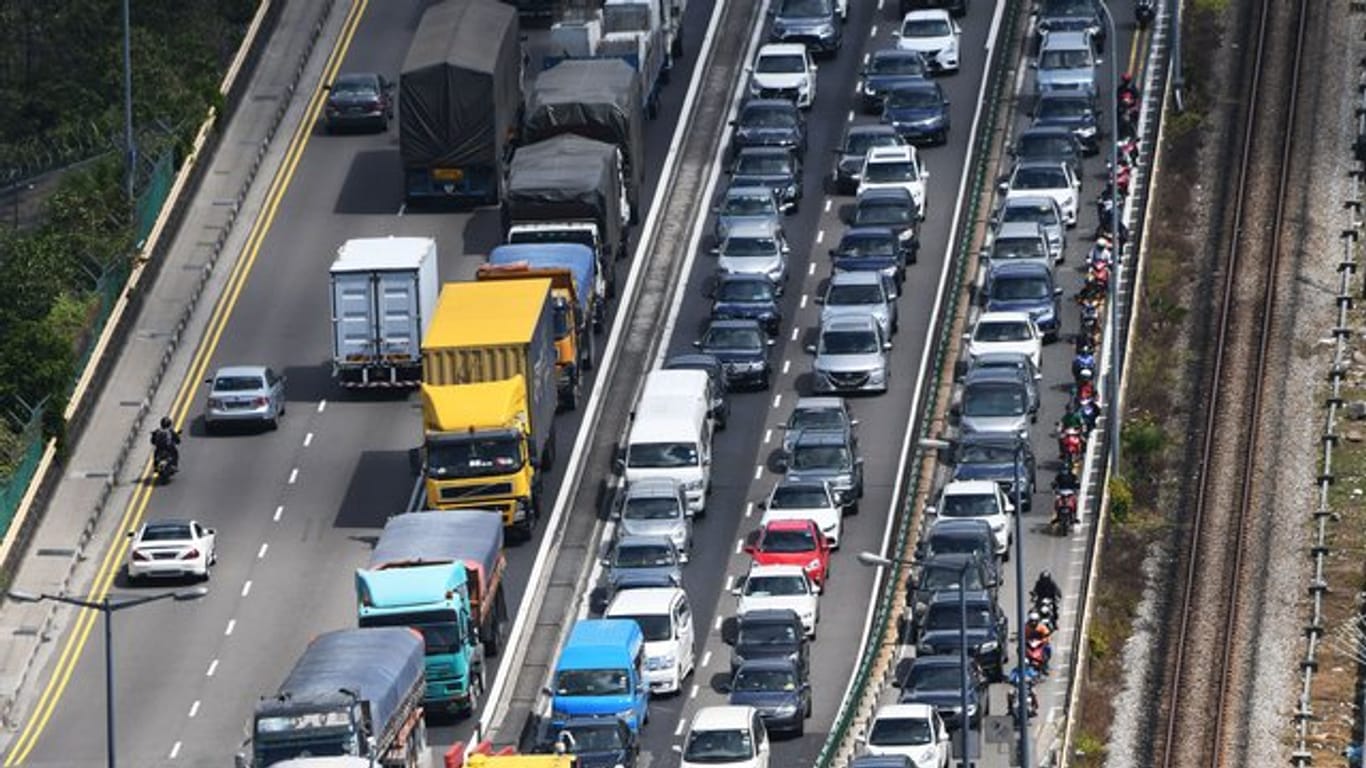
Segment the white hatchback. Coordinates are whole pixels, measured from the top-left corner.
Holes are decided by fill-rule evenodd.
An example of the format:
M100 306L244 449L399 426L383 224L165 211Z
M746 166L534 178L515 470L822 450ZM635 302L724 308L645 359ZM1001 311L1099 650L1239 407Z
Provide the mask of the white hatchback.
M912 146L878 146L870 149L864 159L857 194L861 197L867 189L900 188L910 193L917 206L920 218L924 219L927 211L926 190L926 180L930 174L921 163L916 148Z
M967 337L967 352L969 359L992 353L1006 352L1028 355L1037 370L1041 368L1042 334L1029 314L1025 312L985 312L980 315Z
M864 754L880 756L889 755L909 757L915 768L948 768L951 751L950 736L940 717L930 704L917 703L913 704L891 704L880 707L875 713L866 737L861 740L864 746Z
M959 56L961 29L946 9L923 9L907 12L899 28L893 32L899 49L920 52L932 71L956 72L959 68Z
M819 588L812 583L800 565L752 565L749 572L731 591L739 598L736 614L740 617L752 611L773 609L794 611L801 619L805 633L809 638L814 638L819 620Z
M988 523L992 531L996 554L1007 560L1013 537L1010 524L1010 514L1015 511L999 484L990 480L951 481L942 489L938 506L925 509L927 514L936 515L941 519L981 519Z

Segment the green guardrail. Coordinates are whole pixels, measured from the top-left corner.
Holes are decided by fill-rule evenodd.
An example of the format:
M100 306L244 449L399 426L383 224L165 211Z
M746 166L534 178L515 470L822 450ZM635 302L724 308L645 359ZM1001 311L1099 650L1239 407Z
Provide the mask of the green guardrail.
M0 477L0 538L7 531L20 502L35 474L44 451L42 424L46 405L41 405L31 411L25 424L17 435L16 445L22 446L15 449L12 455L2 457L13 469ZM0 419L0 430L8 430L8 426Z
M971 180L967 214L960 219L951 287L941 315L931 365L932 381L939 382L945 373L944 363L956 339L952 337L952 319L957 313L967 266L971 262L972 232L979 219L984 202L989 206L994 180L986 177L994 159L991 152L1002 109L1012 97L1006 57L1001 52L1013 50L1023 0L1006 0L988 75L989 84L984 96L988 106L979 125L975 152L970 162ZM843 701L834 725L815 761L816 768L833 768L833 761L848 734L870 681L873 664L895 613L894 598L896 586L903 577L903 567L898 565L884 583L868 644L863 648L850 693ZM898 520L894 551L903 552L910 534L914 500L923 492L918 467L922 464L924 449L918 447L919 438L927 437L929 419L923 417L929 411L922 408L922 417L915 427L918 439L910 460L902 470L914 475ZM924 389L922 406L931 402L939 388L934 386Z

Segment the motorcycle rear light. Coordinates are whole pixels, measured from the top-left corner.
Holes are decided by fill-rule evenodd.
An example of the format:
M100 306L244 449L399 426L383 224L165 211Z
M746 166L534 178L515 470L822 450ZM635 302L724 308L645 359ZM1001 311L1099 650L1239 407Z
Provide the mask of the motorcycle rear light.
M180 556L180 559L185 560L189 560L198 558L201 554L197 548L191 548Z

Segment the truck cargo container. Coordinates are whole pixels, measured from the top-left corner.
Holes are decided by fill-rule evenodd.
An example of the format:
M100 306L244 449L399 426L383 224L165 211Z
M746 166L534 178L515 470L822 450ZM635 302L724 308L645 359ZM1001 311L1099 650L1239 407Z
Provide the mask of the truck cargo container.
M569 134L564 134L519 148L511 162L502 213L507 243L578 243L595 248L602 270L627 254L626 209L620 151L613 145Z
M345 387L417 386L421 379L421 340L434 310L439 289L437 248L434 239L417 237L388 237L348 239L339 249L330 270L333 356L333 376Z

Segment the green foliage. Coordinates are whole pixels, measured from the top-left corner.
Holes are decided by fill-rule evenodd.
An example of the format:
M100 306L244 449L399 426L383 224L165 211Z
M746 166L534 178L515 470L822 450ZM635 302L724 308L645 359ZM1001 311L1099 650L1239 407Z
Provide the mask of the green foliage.
M1122 475L1112 475L1108 481L1109 501L1109 513L1112 519L1122 523L1128 520L1133 507L1133 491L1127 480Z
M1074 743L1075 751L1088 758L1101 757L1106 753L1106 743L1103 739L1088 732L1078 732Z
M1124 452L1136 466L1147 467L1161 454L1168 442L1168 437L1161 425L1150 414L1142 414L1125 422L1122 429L1121 438Z
M1093 623L1088 633L1088 649L1090 658L1094 661L1099 661L1105 658L1109 654L1110 648L1110 642L1104 631L1098 625Z

